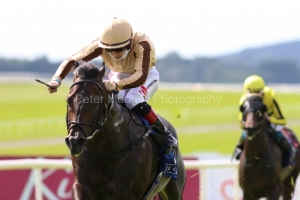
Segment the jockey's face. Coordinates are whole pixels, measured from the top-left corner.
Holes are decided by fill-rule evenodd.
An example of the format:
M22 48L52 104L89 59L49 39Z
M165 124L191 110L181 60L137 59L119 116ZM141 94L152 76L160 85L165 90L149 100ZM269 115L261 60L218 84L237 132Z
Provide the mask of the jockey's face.
M119 48L118 51L115 51L113 50L109 52L110 55L117 60L121 59L123 56L126 50L126 48L123 48L123 49L121 52Z
M129 54L130 49L125 48L127 47L121 47L123 48L113 49L106 49L106 50L109 54L114 60L119 61L127 57L128 52Z

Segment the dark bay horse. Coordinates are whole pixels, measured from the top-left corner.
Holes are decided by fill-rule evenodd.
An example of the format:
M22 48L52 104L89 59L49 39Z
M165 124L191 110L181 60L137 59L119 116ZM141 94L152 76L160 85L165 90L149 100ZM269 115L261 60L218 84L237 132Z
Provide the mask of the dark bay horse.
M100 69L90 63L84 63L77 67L74 71L73 83L67 97L67 102L68 106L66 119L68 130L68 135L65 140L72 156L72 162L74 171L75 179L72 189L72 197L76 200L131 200L152 199L157 193L161 199L170 200L181 200L185 182L185 169L183 160L180 152L178 148L175 149L178 167L178 172L176 181L165 176L159 176L160 150L158 146L148 133L149 128L141 125L141 119L132 114L127 108L116 102L114 95L109 93L106 89L102 81L105 70L103 66ZM173 126L164 119L163 119L176 138L178 137ZM159 182L156 186L152 186L155 181Z
M284 200L288 200L292 199L296 182L296 180L300 170L300 164L299 143L294 133L290 129L286 128L284 130L293 140L298 147L294 166L283 167L283 161L284 155L275 141L275 135L265 115L266 109L261 96L254 94L248 96L245 102L241 108L246 133L246 138L244 142L244 149L240 157L239 174L239 183L243 192L243 200L257 200L262 197L266 197L269 200L278 200L282 195Z

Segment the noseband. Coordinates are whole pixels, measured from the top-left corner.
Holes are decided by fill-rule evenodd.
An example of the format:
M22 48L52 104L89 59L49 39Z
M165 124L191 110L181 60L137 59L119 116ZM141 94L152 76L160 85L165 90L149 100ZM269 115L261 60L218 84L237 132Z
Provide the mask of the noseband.
M113 105L114 101L112 99L111 103L109 110L108 107L105 103L105 113L104 118L100 119L101 109L100 105L96 116L93 122L91 123L87 122L75 121L68 121L68 108L67 111L66 121L68 132L69 134L70 129L74 127L74 126L78 126L84 133L87 140L89 140L93 138L97 133L99 133L102 127L106 122L109 114ZM103 94L103 89L101 85L97 82L93 80L87 79L83 79L81 80L76 82L71 85L70 89L74 86L83 83L91 83L96 84L97 87L100 91L102 96ZM93 133L89 136L87 136L87 134L85 130L82 126L83 125L87 125L92 127L93 129L95 125L95 121L98 125Z

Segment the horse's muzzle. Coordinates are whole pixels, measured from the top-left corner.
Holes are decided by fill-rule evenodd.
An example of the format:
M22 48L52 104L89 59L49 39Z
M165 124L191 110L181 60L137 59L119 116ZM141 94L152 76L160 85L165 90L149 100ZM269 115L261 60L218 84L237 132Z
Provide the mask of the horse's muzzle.
M251 140L258 134L261 133L261 129L260 126L255 126L257 127L245 128L244 129L247 133L247 137L250 141Z
M66 144L70 150L70 154L73 156L78 156L82 153L84 145L85 145L86 141L86 139L78 136L74 136L68 135L65 139Z

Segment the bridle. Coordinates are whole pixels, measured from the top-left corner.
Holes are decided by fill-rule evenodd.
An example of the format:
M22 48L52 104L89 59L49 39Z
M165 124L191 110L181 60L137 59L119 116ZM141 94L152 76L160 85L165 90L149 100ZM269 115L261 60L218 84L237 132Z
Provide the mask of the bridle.
M87 140L91 140L97 134L101 131L101 129L103 126L107 121L108 116L113 106L114 100L112 100L109 109L107 104L103 105L105 106L105 113L103 118L101 119L101 109L100 105L95 118L92 123L88 122L74 121L69 121L68 116L68 108L67 110L66 121L68 132L69 134L70 128L71 130L74 126L78 126L84 133ZM95 84L100 91L101 92L101 96L103 96L103 89L101 85L97 82L93 80L87 79L83 79L73 83L70 88L71 90L73 86L78 85L84 83L91 83ZM85 130L82 125L86 125L91 126L94 131L90 136L87 136L87 134ZM96 125L98 126L94 129L94 128L95 126Z
M255 115L259 115L258 122L254 127L243 127L244 130L251 133L251 132L255 134L252 135L250 137L248 133L247 136L248 134L248 139L252 140L257 134L261 133L262 129L262 127L264 116L264 110L260 111L261 110L257 109L250 108L250 103L247 101L246 101L243 106L243 109L241 106L241 109L243 113L243 124L245 121L245 116L250 112L252 112L254 116Z
M258 112L253 112L253 114L261 115L260 117L259 115L258 122L254 127L245 127L243 128L245 131L255 133L252 135L250 137L248 133L247 136L248 134L248 139L252 140L250 139L252 139L258 134L262 132L262 128L263 118L264 118L263 113L257 113L261 111L256 111ZM246 110L244 114L243 112L243 115L246 115L249 111ZM251 110L250 112L252 112Z

